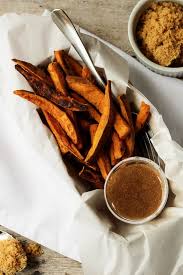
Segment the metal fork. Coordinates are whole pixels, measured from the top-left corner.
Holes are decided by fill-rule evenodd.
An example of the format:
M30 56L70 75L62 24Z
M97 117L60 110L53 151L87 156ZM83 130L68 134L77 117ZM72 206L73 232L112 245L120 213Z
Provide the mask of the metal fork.
M165 168L165 165L163 161L158 154L153 145L151 141L151 139L153 136L153 132L148 123L147 123L144 128L136 137L136 145L139 150L138 150L137 154L139 154L139 155L147 158L150 159L159 165L164 172Z
M51 12L51 16L53 21L65 36L74 48L81 58L82 60L90 70L95 78L99 86L103 88L105 87L105 83L101 77L98 73L88 52L87 51L74 25L71 20L66 13L66 12L60 9L56 9ZM152 130L148 124L144 129L137 138L137 144L139 149L140 147L140 155L148 158L154 161L155 162L164 170L164 164L160 157L158 155L151 141L153 134ZM128 83L128 88L134 90L132 91L137 91L137 89L130 83Z

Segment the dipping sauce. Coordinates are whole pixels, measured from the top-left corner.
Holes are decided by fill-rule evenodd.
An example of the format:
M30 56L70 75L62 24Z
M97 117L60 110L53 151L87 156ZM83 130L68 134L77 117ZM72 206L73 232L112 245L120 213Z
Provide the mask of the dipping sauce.
M106 197L108 202L110 206L117 215L123 218L134 220L143 219L149 216L155 212L161 204L162 198L162 190L161 179L158 173L154 168L147 164L143 163L137 163L133 162L118 167L111 175L108 180L106 188Z

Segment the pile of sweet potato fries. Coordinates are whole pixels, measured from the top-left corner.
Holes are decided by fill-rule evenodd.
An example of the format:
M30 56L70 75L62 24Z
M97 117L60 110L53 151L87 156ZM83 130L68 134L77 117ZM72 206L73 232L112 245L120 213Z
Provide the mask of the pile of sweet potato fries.
M50 63L46 69L38 67L24 61L13 59L16 64L15 69L22 74L28 82L33 91L17 90L14 93L38 106L47 123L47 125L54 135L60 149L62 156L67 155L73 156L81 165L79 175L86 180L92 183L93 188L103 188L105 179L113 166L123 159L134 155L135 134L142 129L150 114L150 106L142 102L139 112L136 117L135 122L132 118L132 114L130 106L125 95L119 96L116 100L112 97L111 86L111 82L107 81L105 91L102 91L97 85L91 74L90 70L71 57L65 50L54 51L54 61Z

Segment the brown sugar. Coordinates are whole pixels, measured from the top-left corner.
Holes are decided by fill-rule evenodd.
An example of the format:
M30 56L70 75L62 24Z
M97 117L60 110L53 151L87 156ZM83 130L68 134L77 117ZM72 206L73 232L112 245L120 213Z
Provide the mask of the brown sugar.
M20 242L18 240L14 239L10 239L6 240L1 240L0 243L0 274L13 275L22 270L26 267L27 263L27 257Z
M148 58L154 62L163 66L183 66L183 6L173 2L168 2L165 1L161 2L156 2L152 3L148 9L142 14L137 25L136 34L137 42L143 54Z
M38 244L34 242L28 242L24 247L24 249L26 253L27 257L38 257L42 255L43 253L43 249L42 251L41 245Z

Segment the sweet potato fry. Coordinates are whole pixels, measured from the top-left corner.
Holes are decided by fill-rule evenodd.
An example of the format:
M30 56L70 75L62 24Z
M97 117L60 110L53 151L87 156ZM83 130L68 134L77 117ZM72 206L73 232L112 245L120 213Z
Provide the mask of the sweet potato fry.
M39 107L43 110L48 112L50 114L59 122L61 126L67 134L70 137L74 144L77 144L78 142L78 138L77 131L74 126L73 123L66 113L60 109L55 105L53 103L42 97L34 94L30 92L23 90L17 90L13 92L15 93L15 94L33 103Z
M115 111L115 115L113 116L115 116L114 121L114 127L120 139L124 140L128 135L130 131L130 127L129 126L126 122L120 115L117 111Z
M74 75L81 76L82 74L82 67L79 63L79 62L74 59L70 56L63 50L58 50L60 51L54 51L55 58L56 60L62 68L66 75Z
M102 113L103 107L104 93L96 86L86 79L80 77L74 76L66 76L66 80L70 89L71 89L84 98L93 105Z
M143 102L141 104L139 113L138 113L136 118L135 129L136 133L140 131L144 126L146 122L149 117L150 113L150 106L147 104Z
M65 51L63 50L57 50L59 51L54 51L54 55L56 60L59 64L63 70L66 75L74 75L74 72L65 61L64 55L65 57Z
M132 115L131 111L130 106L125 95L120 95L122 96L118 96L118 100L120 107L122 116L123 116L130 126L131 130L130 134L126 137L125 142L127 149L125 153L125 157L129 157L133 155L135 143L135 135L133 123Z
M125 140L126 148L125 157L130 157L132 156L134 152L135 142L135 135L134 131L132 132L127 136Z
M76 145L79 150L83 148L83 139L80 134L80 132L78 126L78 121L76 115L76 113L70 110L66 110L67 115L70 117L72 121L77 132L78 140L78 141L77 145Z
M131 110L130 112L126 107L126 105L124 101L125 101L125 95L119 95L117 98L120 108L121 114L128 124L131 124L132 120L131 114Z
M33 90L37 95L42 96L46 98L58 106L63 108L68 109L72 111L86 111L87 109L87 104L80 103L80 102L70 97L62 95L61 93L57 92L51 87L50 87L44 82L39 79L35 78L35 76L30 74L30 73L21 68L19 65L15 65L16 70L20 72L26 79Z
M111 82L109 81L108 80L105 91L105 96L103 102L104 106L102 115L98 126L93 140L93 143L85 159L86 162L88 162L92 161L97 154L98 152L104 144L106 139L108 138L112 127L112 124L114 116L113 106L112 101Z
M118 134L114 131L113 130L112 136L112 140L114 153L114 157L116 160L121 159L125 152L125 146L124 141L120 140Z
M53 62L48 65L48 72L49 72L55 86L56 90L66 96L67 94L68 96L67 85L65 79L64 73L63 72L60 66L57 62ZM76 116L75 115L73 112L73 111L77 111L76 110L69 108L71 109L67 111L67 113L71 118L72 119L74 124L75 124L75 129L78 129ZM79 140L77 145L78 149L82 149L83 147L83 143L81 137L80 138L79 133L78 131ZM80 106L84 105L87 106L87 104L82 104L82 102ZM71 99L69 98L68 98L69 100ZM79 101L74 101L77 102Z
M87 110L91 118L95 120L95 121L99 123L101 115L100 114L89 102L82 97L77 94L73 92L71 92L71 96L76 100L81 103L86 104L87 104Z
M111 169L110 161L108 156L107 153L103 150L101 150L98 155L97 158L97 163L101 173L104 179L106 179L107 176ZM98 125L99 124L94 124L90 125L90 131L91 141L93 144L93 141Z
M51 130L54 135L61 150L62 153L64 147L65 152L69 152L74 155L77 159L81 160L85 159L84 158L73 143L70 141L67 135L62 128L58 121L51 115L47 112L43 110L44 115Z
M77 94L73 92L71 92L71 96L76 100L81 103L86 104L87 104L87 110L91 118L95 120L95 121L99 123L101 115L100 114L87 100Z
M35 66L30 63L16 59L12 59L12 61L13 61L18 65L24 70L34 76L35 78L39 79L48 85L52 87L54 86L52 81L50 77L41 69Z
M50 75L55 87L57 91L66 96L68 95L67 87L64 75L58 63L57 62L53 62L48 65L48 71Z
M83 97L90 103L95 106L97 110L101 113L103 112L104 103L104 95L102 91L97 87L89 81L80 77L72 76L68 76L67 75L66 80L70 89L71 89ZM117 111L115 111L114 126L114 127L120 138L120 139L124 139L129 133L130 129L128 125L125 120L121 117Z
M89 68L85 66L83 66L82 71L82 76L83 78L88 80L91 81L92 81L92 76L91 72Z
M116 159L120 159L123 155L125 150L125 146L123 141L121 140L120 139L118 135L115 131L113 131L112 136L112 141L114 144L114 156ZM90 104L88 102L88 111L90 115L91 118L95 120L95 121L99 123L101 116L97 110ZM78 101L82 103L87 104L87 101L83 98L81 97L77 94L73 92L71 92L71 96L75 98Z
M111 165L113 166L117 164L117 160L114 155L114 145L112 142L109 149L110 157Z
M65 54L65 60L68 65L69 63L70 69L71 67L74 72L74 75L78 76L82 76L82 67L80 63L75 59L71 56L66 53Z
M104 181L101 175L95 171L92 171L91 169L84 167L82 167L84 168L80 171L79 176L85 180L90 181L88 182L92 183L93 187L96 189L103 189L104 187Z

